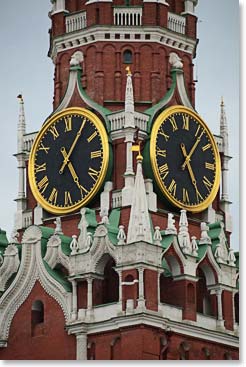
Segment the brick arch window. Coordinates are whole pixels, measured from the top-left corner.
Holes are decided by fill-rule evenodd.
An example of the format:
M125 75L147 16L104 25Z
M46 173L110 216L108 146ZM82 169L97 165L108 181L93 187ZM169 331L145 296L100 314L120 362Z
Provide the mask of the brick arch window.
M134 61L131 60L133 59L132 52L132 51L128 49L124 51L123 56L123 63L126 64L130 64Z
M31 312L31 328L32 336L34 336L38 334L42 334L43 332L42 328L44 323L44 305L42 301L40 300L35 300L32 305Z

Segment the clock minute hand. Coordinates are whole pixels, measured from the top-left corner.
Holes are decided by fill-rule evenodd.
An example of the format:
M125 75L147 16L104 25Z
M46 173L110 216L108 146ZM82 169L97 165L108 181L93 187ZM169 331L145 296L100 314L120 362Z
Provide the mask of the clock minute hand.
M202 200L203 199L200 193L197 188L197 185L195 177L191 166L189 160L187 162L187 166L192 182L193 185L195 189L197 198L197 201L199 201L199 196ZM186 159L187 159L188 156L186 150L185 146L182 142L181 147L181 149L183 154Z
M203 134L204 134L204 130L203 130L200 135L197 139L192 148L191 149L189 154L186 154L186 158L182 166L183 171L184 170L186 165L187 165L191 158L191 157L200 141Z
M64 157L64 160L62 165L59 171L60 174L62 174L66 165L68 164L69 160L70 157L80 136L83 128L85 124L86 120L85 117L84 119L79 130L76 135L74 140L68 153L66 153L66 157ZM65 152L65 148L63 147L62 146L61 151L62 155L64 150Z
M71 174L76 185L77 185L81 192L81 196L83 196L83 190L86 193L88 193L87 189L86 189L79 183L79 179L73 166L71 162L69 160L68 162L68 168ZM67 158L68 154L67 155L66 151L64 147L62 150L61 148L61 152L65 160Z

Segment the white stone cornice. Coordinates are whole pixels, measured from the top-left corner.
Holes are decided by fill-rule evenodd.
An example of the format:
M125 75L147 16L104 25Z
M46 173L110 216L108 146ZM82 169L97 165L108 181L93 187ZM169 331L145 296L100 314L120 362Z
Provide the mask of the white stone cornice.
M105 38L105 34L110 34L110 41L115 43L120 42L146 43L151 43L155 42L161 45L169 46L171 49L183 51L189 54L194 55L196 48L196 40L189 38L183 34L171 31L167 29L156 27L142 26L140 30L138 27L118 27L114 26L110 27L104 26L93 26L81 30L55 37L53 40L51 51L51 58L56 57L59 52L63 52L70 49L77 49L79 40L79 47L98 42L108 42L109 38ZM145 34L150 34L150 39L145 39ZM120 34L120 38L115 39L115 34ZM135 38L136 33L140 35L140 39ZM130 39L125 39L126 34L130 35Z
M165 318L158 313L145 310L145 312L139 312L135 311L135 313L130 315L123 315L120 317L112 317L108 320L100 322L87 324L81 323L67 324L66 328L69 334L75 334L80 332L86 328L88 335L92 334L118 330L125 327L144 325L155 327L164 331L169 330L175 333L183 335L187 337L195 338L230 346L232 347L239 348L239 338L229 331L219 332L216 330L210 330L205 327L199 327L195 322L182 320L184 321L179 322Z

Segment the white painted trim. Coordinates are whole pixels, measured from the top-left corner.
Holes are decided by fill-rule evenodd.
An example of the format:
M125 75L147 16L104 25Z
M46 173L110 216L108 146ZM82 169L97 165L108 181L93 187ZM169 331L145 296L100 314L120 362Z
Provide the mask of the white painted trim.
M150 27L146 26L138 27L116 27L114 26L110 27L104 26L98 27L96 26L92 28L90 27L75 32L62 35L54 38L52 47L51 58L56 57L58 53L66 50L73 49L97 42L103 42L108 41L112 42L141 43L151 43L155 42L161 45L169 46L172 49L185 51L191 55L194 53L196 46L196 41L182 34L176 33L165 28ZM115 34L120 34L120 39L115 39ZM130 34L130 39L125 39L125 34ZM140 39L135 39L135 34L140 34ZM150 34L150 39L145 39L145 34ZM110 35L110 39L104 37L106 33Z
M135 313L130 315L125 315L102 322L87 324L87 334L102 333L108 331L114 331L122 328L135 326L143 324L161 329L165 331L168 327L173 332L194 338L201 339L212 342L239 348L239 338L231 333L231 334L227 331L221 332L209 330L195 325L195 322L185 321L180 322L172 321L162 317L161 315L147 310L143 313L135 310ZM75 334L80 332L85 326L85 324L82 323L78 324L68 324L67 327L69 334Z

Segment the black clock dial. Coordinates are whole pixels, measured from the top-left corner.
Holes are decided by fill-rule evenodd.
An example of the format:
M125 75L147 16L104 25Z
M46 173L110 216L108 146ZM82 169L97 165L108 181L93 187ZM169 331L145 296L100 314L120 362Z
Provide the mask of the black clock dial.
M174 206L196 212L205 209L211 202L217 193L219 182L220 163L218 150L212 135L206 125L196 113L189 109L182 106L177 106L170 108L162 113L155 122L151 136L150 150L152 167L158 184L164 194Z
M82 109L77 109L71 108L53 116L44 126L37 137L32 150L30 158L29 176L32 189L34 195L44 208L53 213L67 213L75 210L84 205L95 195L102 183L105 177L108 163L108 145L106 132L102 124L98 118L89 111Z

